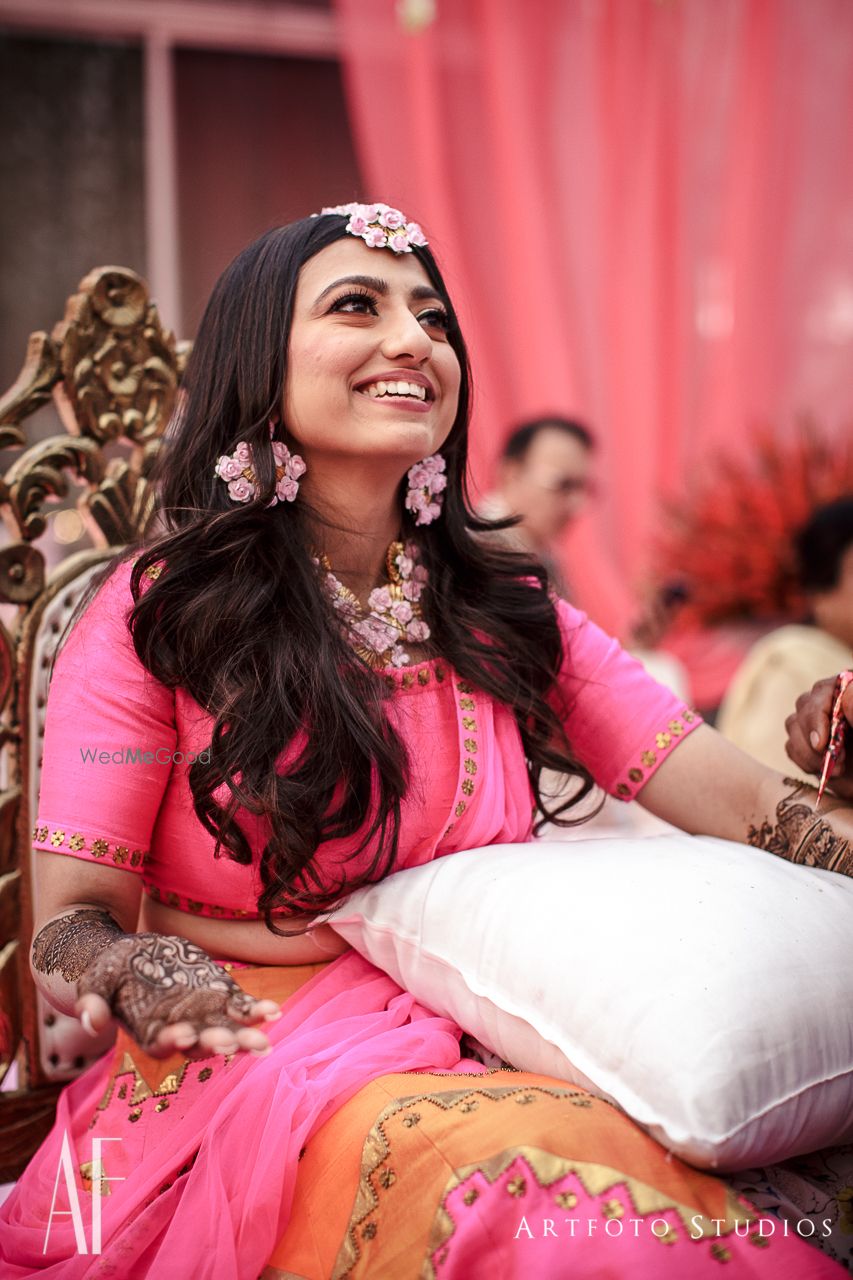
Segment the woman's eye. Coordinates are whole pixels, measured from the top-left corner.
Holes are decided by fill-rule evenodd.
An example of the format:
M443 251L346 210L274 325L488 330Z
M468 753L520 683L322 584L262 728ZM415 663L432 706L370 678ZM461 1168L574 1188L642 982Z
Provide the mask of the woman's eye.
M374 299L370 294L352 293L343 296L335 300L330 309L333 312L340 312L354 314L377 314L376 304Z
M430 328L436 328L446 332L450 330L450 319L448 314L443 308L431 308L418 314L418 321L425 327Z

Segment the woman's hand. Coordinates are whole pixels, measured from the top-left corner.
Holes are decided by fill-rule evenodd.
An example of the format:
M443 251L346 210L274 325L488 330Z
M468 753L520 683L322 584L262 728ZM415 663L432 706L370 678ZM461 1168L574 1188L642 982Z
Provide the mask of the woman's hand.
M825 751L828 743L835 685L835 676L817 682L810 692L802 694L797 700L795 712L785 721L788 735L786 751L791 760L804 772L819 776L822 770ZM853 799L853 750L843 748L828 780L828 789L844 799ZM841 705L848 724L848 739L853 729L853 684L846 691Z
M198 946L179 936L143 933L123 935L102 949L78 978L76 1011L84 1026L97 1033L114 1017L149 1055L162 1059L178 1051L191 1058L248 1050L262 1056L271 1050L266 1036L255 1024L281 1016L279 1006L272 1000L257 1000L242 990L233 979Z

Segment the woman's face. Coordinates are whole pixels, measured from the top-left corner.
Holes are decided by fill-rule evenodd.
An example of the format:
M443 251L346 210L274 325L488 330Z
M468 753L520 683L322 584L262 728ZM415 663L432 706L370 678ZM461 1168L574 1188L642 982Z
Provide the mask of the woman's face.
M461 375L459 361L447 338L447 312L418 257L370 247L348 235L317 253L302 267L297 285L288 351L288 371L283 403L284 422L310 468L321 460L353 463L358 458L393 467L401 475L415 462L436 452L447 438L456 416Z

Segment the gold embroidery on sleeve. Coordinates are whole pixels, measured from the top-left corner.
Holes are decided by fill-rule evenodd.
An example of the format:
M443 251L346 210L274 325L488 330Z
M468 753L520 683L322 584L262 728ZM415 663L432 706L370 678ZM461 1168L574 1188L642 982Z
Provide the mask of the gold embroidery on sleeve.
M128 864L134 869L141 866L149 857L148 852L143 850L131 850L125 845L118 843L111 845L109 841L101 837L97 837L91 840L91 846L88 851L94 859L101 859L109 855L112 862L118 865ZM47 825L36 825L33 830L33 841L40 844L49 843L58 850L64 846L73 852L86 852L87 840L83 833L78 831L68 835L64 828L56 828L51 832Z
M658 752L665 752L672 746L674 741L681 737L685 732L685 725L692 723L697 719L696 713L688 710L682 713L681 717L670 720L667 725L667 729L656 733L654 739ZM627 773L627 780L635 786L643 781L646 776L644 769L651 770L658 762L658 753L647 748L640 755L639 760L643 768L632 766ZM615 794L621 798L629 798L633 795L632 787L621 781L615 788Z

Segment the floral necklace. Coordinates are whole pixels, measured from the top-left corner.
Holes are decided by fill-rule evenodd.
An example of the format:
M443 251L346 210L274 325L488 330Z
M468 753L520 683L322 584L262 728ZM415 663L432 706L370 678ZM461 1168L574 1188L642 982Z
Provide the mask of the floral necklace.
M386 555L387 585L373 589L368 598L368 613L364 610L355 594L345 587L334 574L326 556L314 557L314 563L325 570L324 585L345 632L359 656L373 668L390 665L400 667L409 664L410 658L400 642L424 643L430 636L430 628L423 619L419 601L428 582L428 571L419 562L419 552L416 543L395 541L390 544Z

